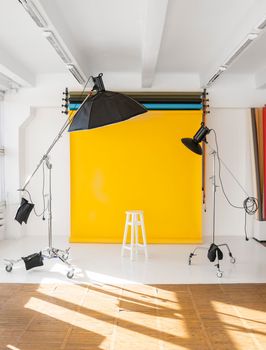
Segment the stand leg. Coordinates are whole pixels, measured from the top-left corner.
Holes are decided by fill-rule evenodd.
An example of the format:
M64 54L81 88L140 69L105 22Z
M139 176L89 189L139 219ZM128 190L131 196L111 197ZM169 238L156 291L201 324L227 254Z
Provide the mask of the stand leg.
M196 247L193 251L191 254L190 252L188 264L191 265L192 259L192 257L197 255L196 252L198 250L207 250L210 248L206 247Z
M145 256L146 261L148 259L147 244L146 233L143 214L142 212L140 215L141 230L142 232L143 245Z
M13 269L13 265L20 262L21 261L23 260L21 259L15 259L17 260L9 259L4 259L5 265L6 265L5 268L7 272L11 272Z
M138 240L138 220L136 220L135 230L134 234L135 233L134 237L135 241L135 252L137 258L138 256L138 243L139 245Z
M233 265L236 261L236 260L233 256L228 245L229 244L224 243L226 244L219 244L218 247L222 247L225 246L227 248L230 259L230 261Z
M131 262L134 258L134 235L135 231L134 233L135 227L135 215L134 213L130 214L132 215L131 226L131 241L130 245L131 249L130 252L130 256Z
M73 266L68 262L69 252L70 248L64 250L53 248L48 248L42 251L43 258L50 259L56 258L60 259L69 269L67 273L67 277L71 279L74 275L75 270Z
M121 251L121 255L123 258L124 254L125 248L126 247L127 235L128 231L129 223L130 214L128 213L126 213L126 221L124 231L123 242Z

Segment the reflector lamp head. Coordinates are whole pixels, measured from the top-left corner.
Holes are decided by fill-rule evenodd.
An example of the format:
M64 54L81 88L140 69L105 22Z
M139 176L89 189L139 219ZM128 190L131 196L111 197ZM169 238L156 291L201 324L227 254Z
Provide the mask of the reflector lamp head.
M201 122L201 126L199 129L193 137L194 138L182 138L181 140L184 145L193 152L197 154L202 155L202 149L199 143L203 141L204 142L206 142L206 135L210 133L211 130L202 123Z

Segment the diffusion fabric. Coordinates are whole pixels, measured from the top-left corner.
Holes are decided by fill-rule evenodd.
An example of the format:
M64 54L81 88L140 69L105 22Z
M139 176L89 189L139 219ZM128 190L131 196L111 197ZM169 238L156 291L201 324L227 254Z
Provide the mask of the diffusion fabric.
M258 215L257 219L262 221L266 219L266 157L266 107L262 108L252 108L251 111L252 128L254 148L255 169L256 179L256 188L257 196L259 204Z

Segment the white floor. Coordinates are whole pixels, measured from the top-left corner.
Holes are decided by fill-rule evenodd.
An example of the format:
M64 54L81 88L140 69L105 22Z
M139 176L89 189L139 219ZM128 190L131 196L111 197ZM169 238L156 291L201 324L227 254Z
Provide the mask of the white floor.
M113 244L71 244L71 250L70 259L76 270L74 278L70 280L66 277L67 267L61 262L55 259L45 261L43 266L26 271L23 262L15 265L11 273L5 271L4 257L14 259L37 252L46 247L46 237L25 237L18 240L8 240L0 241L0 282L5 283L87 283L121 283L167 284L222 283L266 283L266 248L251 238L247 243L243 237L218 237L216 244L227 243L236 259L236 264L230 263L230 258L224 249L224 258L221 262L222 278L216 277L216 267L207 258L207 250L201 250L197 256L193 257L192 264L188 265L189 253L196 247L193 245L148 245L149 258L146 262L141 252L136 261L130 261L129 257L121 258L120 253L121 246ZM54 246L61 249L68 247L67 238L57 236L54 240ZM206 247L211 241L206 239Z

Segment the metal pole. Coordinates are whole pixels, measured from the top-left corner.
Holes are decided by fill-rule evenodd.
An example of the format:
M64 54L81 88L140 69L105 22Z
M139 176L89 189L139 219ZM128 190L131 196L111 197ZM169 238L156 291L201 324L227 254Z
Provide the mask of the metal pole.
M216 221L215 223L216 217L216 182L216 169L215 165L216 161L216 151L214 151L212 152L213 158L213 178L212 176L213 182L212 180L213 186L213 222L212 239L212 243L215 243L215 227Z
M46 160L46 165L48 169L49 173L49 189L48 208L48 243L49 249L52 249L52 183L51 179L52 165L49 160L49 157L47 157Z
M35 169L28 179L26 181L24 185L20 190L20 191L24 191L30 182L32 178L38 170L44 161L46 161L49 154L55 145L61 137L70 124L71 124L72 120L70 117L64 124L63 126L53 141L46 152L43 156Z

